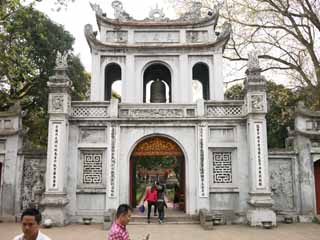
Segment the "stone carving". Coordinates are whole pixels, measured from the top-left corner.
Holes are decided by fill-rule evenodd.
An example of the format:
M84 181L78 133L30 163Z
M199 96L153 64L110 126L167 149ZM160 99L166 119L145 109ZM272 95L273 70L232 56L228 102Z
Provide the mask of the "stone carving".
M51 111L58 112L63 112L64 108L64 97L61 95L54 95L53 97L52 95L51 110Z
M66 68L68 67L67 60L68 55L66 54L62 54L61 52L57 52L56 63L56 68Z
M156 7L156 8L150 10L149 15L149 19L145 19L147 20L156 21L161 21L166 20L165 15L163 11L163 9L159 9L157 4Z
M206 31L187 31L187 42L195 43L202 42L207 42L208 40L208 32Z
M263 95L251 95L251 103L252 111L256 112L260 112L264 111L264 99Z
M232 153L230 152L214 152L212 153L213 161L213 182L214 184L219 183L232 183Z
M291 210L294 208L294 204L293 197L294 197L293 190L293 184L292 165L291 160L276 159L278 160L270 160L269 168L270 174L270 185L272 193L272 197L274 201L274 208L281 210Z
M24 209L31 207L39 207L39 205L43 197L43 195L45 188L44 176L45 174L45 165L41 165L41 160L39 159L25 159L23 168L22 183L21 204L21 208Z
M131 20L132 18L128 13L124 11L122 2L115 0L117 1L113 1L112 4L111 4L114 9L114 15L115 19L117 19L123 21Z
M96 14L102 16L103 14L103 12L99 4L94 3L94 4L90 2L89 2L92 9Z
M111 129L111 135L110 133L111 139L111 156L110 161L109 178L109 197L114 198L116 195L116 154L117 133L115 126L112 126Z
M184 110L182 109L127 109L129 110L122 109L120 112L121 117L128 117L147 118L154 118L161 117L159 118L168 117L183 117L184 115Z
M166 43L176 43L180 41L180 35L178 31L135 31L134 34L134 39L136 43L157 43L161 42Z
M205 176L205 164L204 157L205 159L204 152L204 132L205 128L204 126L200 126L199 129L199 136L200 140L199 145L200 143L200 148L199 152L200 156L199 155L200 159L199 175L200 181L200 197L206 197L206 193Z
M243 113L242 106L212 106L208 105L207 108L206 115L209 117L213 117L230 116L239 116L243 115Z
M85 152L87 153L83 153L83 169L82 174L83 172L82 180L82 184L102 184L102 158L103 160L102 152Z
M80 130L80 142L95 143L97 143L106 142L105 129L97 129L85 128Z
M106 37L106 41L109 42L127 42L128 40L128 32L126 31L107 31Z
M248 54L248 59L247 68L251 70L252 69L260 69L258 54L258 52L256 51L250 51Z
M52 153L51 152L52 156L51 176L51 187L53 188L57 188L57 177L58 159L59 151L60 127L60 123L56 123L52 125L53 132L53 136Z
M217 42L223 41L230 38L230 36L232 32L232 27L230 23L226 22L224 22L222 26L222 30L217 37Z
M262 138L261 133L262 128L262 124L258 123L256 123L255 126L255 142L256 158L257 164L256 168L257 178L257 188L261 188L264 187L264 179L263 175L264 161Z
M108 109L108 107L106 106L73 106L71 112L71 116L75 118L105 118L109 116Z

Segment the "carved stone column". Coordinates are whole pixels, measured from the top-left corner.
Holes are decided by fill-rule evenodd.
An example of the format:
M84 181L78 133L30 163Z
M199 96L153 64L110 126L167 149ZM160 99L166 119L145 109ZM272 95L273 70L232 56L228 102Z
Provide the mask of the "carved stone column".
M266 89L266 80L261 74L261 69L259 66L258 57L254 54L250 54L248 63L247 76L245 83L245 98L247 110L247 126L248 130L247 139L249 147L249 195L248 203L249 207L247 214L247 218L251 226L263 226L269 224L276 225L276 215L271 209L273 202L271 195L269 180L268 161L267 136L266 127L266 121L265 116L267 112Z
M68 119L71 106L71 96L70 98L71 83L66 74L67 67L66 56L62 56L58 55L55 71L55 75L51 77L48 83L49 89L49 101L48 105L49 119L49 129L47 157L46 186L45 197L41 203L45 209L43 214L45 219L51 219L54 225L62 226L67 222L66 220L64 207L69 202L66 195L65 189L67 172L66 171L66 166L68 143L68 132L69 126Z

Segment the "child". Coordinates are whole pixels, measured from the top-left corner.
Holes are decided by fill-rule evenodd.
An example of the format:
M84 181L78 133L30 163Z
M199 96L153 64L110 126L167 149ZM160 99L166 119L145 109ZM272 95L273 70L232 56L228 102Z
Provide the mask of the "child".
M157 205L159 217L159 223L162 224L164 219L164 208L165 206L167 209L167 205L165 199L164 187L163 186L159 189L158 194L158 196Z

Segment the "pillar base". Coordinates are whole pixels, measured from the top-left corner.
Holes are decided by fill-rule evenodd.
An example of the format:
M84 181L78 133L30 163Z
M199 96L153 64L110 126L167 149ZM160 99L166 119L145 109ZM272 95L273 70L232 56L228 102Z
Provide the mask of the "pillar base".
M66 198L66 194L62 193L45 193L45 197L44 198L41 202L41 204L44 208L44 212L42 213L43 217L43 220L49 219L52 221L52 225L55 226L65 226L68 222L66 218L65 207L69 202L70 201Z
M276 226L276 215L274 211L270 209L274 203L273 199L271 197L271 193L267 192L263 192L265 193L249 193L250 197L249 201L248 202L251 207L252 208L247 211L247 219L250 226L261 226L267 228L266 226L270 226L271 227Z

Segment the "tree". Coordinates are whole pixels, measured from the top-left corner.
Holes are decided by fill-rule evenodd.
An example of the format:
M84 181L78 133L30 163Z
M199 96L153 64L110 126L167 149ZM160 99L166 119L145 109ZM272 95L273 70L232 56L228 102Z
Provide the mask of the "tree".
M225 0L225 3L220 12L223 19L232 23L233 34L225 50L224 57L232 61L247 61L248 51L257 49L260 51L259 57L262 61L263 71L272 71L277 73L285 71L285 77L290 80L298 88L303 88L311 93L306 100L312 104L311 107L316 110L320 110L320 13L320 0ZM203 3L206 9L215 8L211 1L203 1ZM186 5L193 0L179 0L173 4Z
M294 91L280 84L277 84L271 81L267 81L267 90L268 112L266 116L267 122L267 126L268 148L281 148L285 147L285 141L288 136L288 127L293 129L294 123L294 116L295 108L298 102L305 99L304 91ZM236 100L243 99L244 95L243 85L238 84L231 87L226 91L225 95L226 99L232 100Z
M54 23L43 14L33 9L32 6L20 7L9 15L6 19L4 26L4 31L0 36L0 78L2 82L0 86L0 111L5 110L19 100L23 110L29 111L24 120L24 125L30 129L27 137L36 146L46 145L47 129L47 111L48 93L47 82L53 73L57 52L65 53L72 50L73 38L63 27ZM85 99L88 91L90 76L85 71L78 57L71 54L68 60L69 69L68 72L69 77L73 83L74 89L72 95L76 101Z

